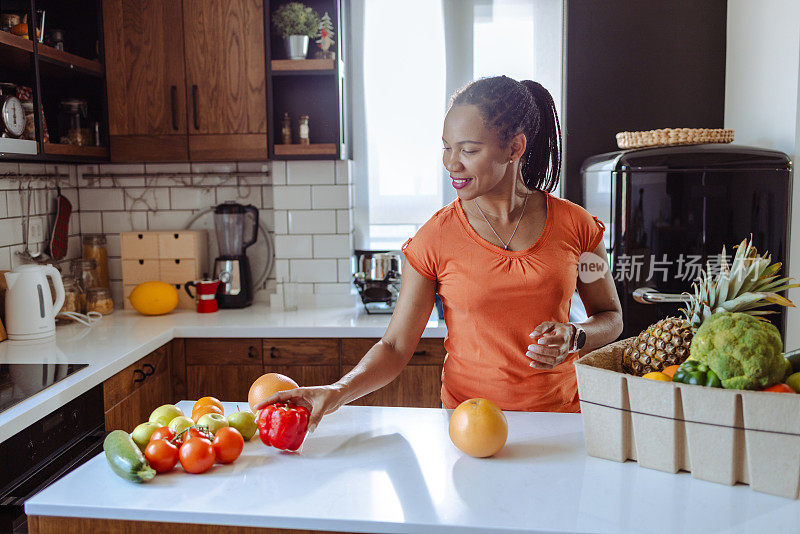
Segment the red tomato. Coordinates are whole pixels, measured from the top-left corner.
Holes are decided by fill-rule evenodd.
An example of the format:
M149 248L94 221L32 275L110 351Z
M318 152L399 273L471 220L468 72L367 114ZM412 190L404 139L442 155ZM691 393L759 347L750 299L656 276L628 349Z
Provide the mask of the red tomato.
M174 432L166 426L158 428L151 436L150 441L151 442L158 440L165 439L170 440L174 438L175 436Z
M194 437L186 440L181 446L179 450L179 459L182 466L186 472L195 474L202 473L210 469L215 460L214 450L210 442L203 438Z
M212 444L216 459L220 463L225 464L230 463L236 460L242 452L244 444L244 440L240 432L236 429L232 427L223 427L217 431Z
M796 393L793 388L792 388L787 384L783 383L779 383L763 390L768 392L787 393Z
M168 472L173 469L177 462L179 451L176 445L165 439L159 439L150 441L145 450L145 456L151 467L158 473Z
M207 440L210 443L214 437L209 433L194 427L190 427L183 436L183 440L185 441L191 438L199 438Z

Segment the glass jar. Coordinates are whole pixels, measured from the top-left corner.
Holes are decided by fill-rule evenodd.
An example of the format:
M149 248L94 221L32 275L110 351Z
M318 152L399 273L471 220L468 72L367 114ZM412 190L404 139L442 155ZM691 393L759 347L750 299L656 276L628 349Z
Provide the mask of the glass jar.
M111 297L110 292L107 288L101 287L95 287L88 290L86 308L87 313L93 311L106 315L113 313L114 309L114 303Z
M283 144L292 144L291 125L291 120L289 115L287 111L284 115L282 119L282 127L281 131Z
M64 288L65 298L64 303L59 312L71 312L80 313L83 311L82 300L82 294L73 276L62 276L62 283ZM65 324L72 321L68 318L57 317L57 324Z
M82 99L65 99L60 101L59 106L58 124L59 128L59 143L78 146L88 146L90 143L90 134L88 120L88 108L87 101Z
M108 271L108 257L105 234L88 234L83 236L83 248L82 255L84 259L93 259L96 263L96 269L100 287L109 288Z
M310 144L309 115L301 115L299 119L299 140L300 144L305 145Z
M74 259L72 265L73 271L72 271L77 283L85 295L89 289L97 287L102 287L99 282L99 278L97 272L97 262L93 259L88 259L81 258L77 259Z

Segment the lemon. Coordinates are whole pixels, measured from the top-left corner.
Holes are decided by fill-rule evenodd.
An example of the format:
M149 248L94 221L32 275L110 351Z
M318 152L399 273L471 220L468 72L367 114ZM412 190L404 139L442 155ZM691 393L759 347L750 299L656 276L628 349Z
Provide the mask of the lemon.
M133 290L129 297L131 304L135 310L144 315L159 315L167 313L175 309L178 303L178 293L173 285L159 281L151 281L139 284Z
M660 372L651 372L644 375L643 374L643 378L662 381L668 381L670 382L674 379L668 375L664 373Z

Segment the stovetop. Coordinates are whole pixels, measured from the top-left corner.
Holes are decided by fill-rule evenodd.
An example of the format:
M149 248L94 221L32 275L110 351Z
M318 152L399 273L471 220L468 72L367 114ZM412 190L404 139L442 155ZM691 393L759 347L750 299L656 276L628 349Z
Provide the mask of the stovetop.
M0 367L0 412L5 411L12 406L41 391L72 374L88 366L88 364L44 363L2 363Z

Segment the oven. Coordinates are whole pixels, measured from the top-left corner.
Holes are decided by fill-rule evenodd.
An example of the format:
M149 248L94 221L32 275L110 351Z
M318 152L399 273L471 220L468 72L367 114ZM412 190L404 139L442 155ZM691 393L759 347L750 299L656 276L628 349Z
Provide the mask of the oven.
M0 444L0 524L0 533L27 533L27 526L24 505L26 500L67 473L102 451L102 445L105 437L103 391L100 384L22 430Z

